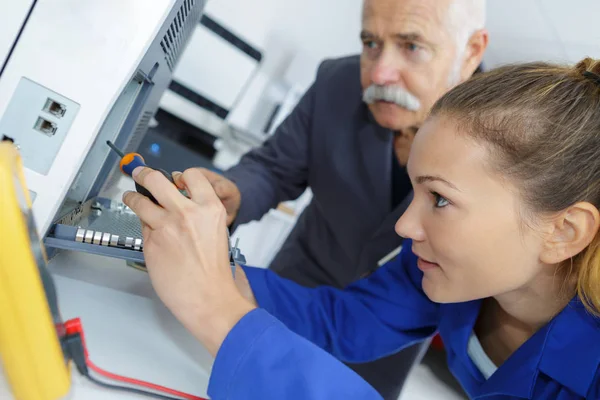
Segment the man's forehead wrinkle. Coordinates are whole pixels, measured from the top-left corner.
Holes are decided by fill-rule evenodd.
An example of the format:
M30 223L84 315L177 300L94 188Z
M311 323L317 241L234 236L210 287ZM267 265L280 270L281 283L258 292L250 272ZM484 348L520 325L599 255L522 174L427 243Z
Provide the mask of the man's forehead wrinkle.
M443 17L445 4L434 7L416 2L404 5L405 2L397 0L386 4L395 4L391 6L384 6L376 4L378 0L365 0L363 18L363 29L376 36L393 36L398 34L417 33L424 39L430 41L434 41L437 36L440 36L440 31L444 30L446 22ZM447 1L441 0L435 0L444 3ZM387 31L382 32L383 28Z

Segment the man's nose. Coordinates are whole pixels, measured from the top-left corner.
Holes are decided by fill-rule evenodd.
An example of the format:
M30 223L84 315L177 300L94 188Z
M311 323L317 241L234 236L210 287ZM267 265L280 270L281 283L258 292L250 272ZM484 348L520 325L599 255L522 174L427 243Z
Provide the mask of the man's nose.
M384 50L376 61L372 68L371 75L371 79L373 84L384 86L392 84L396 84L399 82L401 74L401 69L400 62L391 51L386 51Z

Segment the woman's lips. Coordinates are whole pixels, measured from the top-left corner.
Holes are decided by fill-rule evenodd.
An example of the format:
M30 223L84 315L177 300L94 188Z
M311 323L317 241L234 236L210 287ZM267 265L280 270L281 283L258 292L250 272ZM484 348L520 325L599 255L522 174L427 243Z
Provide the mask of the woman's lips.
M440 268L439 264L433 262L426 259L422 257L413 249L413 252L418 258L417 264L419 269L423 271L428 270L435 268Z
M419 257L417 263L419 269L423 271L429 270L440 267L439 264L427 261Z
M440 267L440 265L431 261L427 260L419 255L420 254L416 252L414 248L413 247L412 252L418 257L417 260L417 268L418 266L421 271L427 271L427 270Z

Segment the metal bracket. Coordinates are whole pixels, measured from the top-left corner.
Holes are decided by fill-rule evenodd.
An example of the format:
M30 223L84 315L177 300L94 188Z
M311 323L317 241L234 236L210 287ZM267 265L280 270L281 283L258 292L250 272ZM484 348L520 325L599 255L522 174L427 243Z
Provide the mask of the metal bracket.
M121 203L102 198L95 198L81 205L74 204L69 207L70 211L63 214L52 227L49 234L44 240L45 245L49 248L84 252L118 258L140 264L144 263L143 247L144 247L139 220L131 210ZM244 265L247 261L238 246L239 238L232 248L228 230L227 229L230 266L234 275L236 264Z

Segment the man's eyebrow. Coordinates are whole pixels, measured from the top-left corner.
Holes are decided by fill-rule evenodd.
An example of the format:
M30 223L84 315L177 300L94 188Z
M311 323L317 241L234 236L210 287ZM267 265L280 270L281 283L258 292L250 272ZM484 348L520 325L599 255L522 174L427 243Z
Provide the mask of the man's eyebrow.
M417 32L406 32L404 33L397 33L393 35L397 39L409 42L417 42L425 44L434 47L432 42L425 39L423 35ZM378 36L366 30L362 30L360 34L361 40L370 40L378 38Z
M456 187L455 185L444 179L438 176L426 175L422 175L424 176L418 176L416 180L418 184L422 184L426 182L436 181L441 182L454 189L460 192L461 190Z
M434 47L433 43L428 40L421 34L417 32L407 32L403 33L398 33L394 34L394 37L401 40L411 42L417 42L425 44L429 46Z
M360 38L363 40L368 39L372 39L376 37L375 35L367 31L363 30L360 34Z
M410 32L406 33L398 33L394 34L394 36L403 40L410 41L423 41L423 37L419 33L413 32Z

